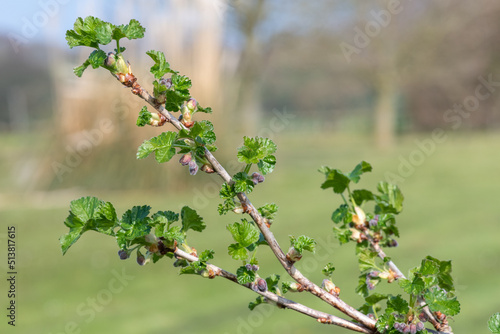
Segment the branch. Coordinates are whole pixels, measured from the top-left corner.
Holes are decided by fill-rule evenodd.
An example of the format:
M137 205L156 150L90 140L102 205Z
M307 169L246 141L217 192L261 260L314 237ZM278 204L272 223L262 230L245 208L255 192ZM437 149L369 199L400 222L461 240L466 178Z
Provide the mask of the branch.
M301 304L277 295L269 291L261 291L253 288L251 283L242 284L238 283L237 276L234 274L224 270L212 264L207 263L207 268L211 274L210 278L217 276L227 279L239 285L247 288L265 297L266 300L274 302L278 307L287 308L317 319L318 322L335 325L344 328L362 333L371 334L373 331L359 324L348 321L330 314L315 310ZM187 253L177 248L176 247L174 254L178 257L185 259L190 262L195 262L199 260L196 256Z
M375 329L376 320L370 318L361 312L355 309L336 296L331 294L312 282L301 273L298 269L294 267L293 263L287 260L275 237L266 224L264 219L250 201L245 193L238 193L237 196L241 203L247 208L246 211L252 218L257 225L275 255L281 264L291 277L303 286L311 293L367 327L371 329ZM137 80L131 73L132 79L124 82L118 76L114 76L124 85L132 88L132 93L142 98L158 111L171 123L179 130L186 129L183 124L161 105L157 101L150 93L137 83ZM208 149L205 148L205 156L223 180L229 184L232 182L232 178L229 174L217 160Z
M432 333L440 333L453 334L451 327L446 323L442 323L438 321L434 315L426 305L427 304L423 298L419 298L418 301L420 306L422 306L425 313L428 317L431 323L438 332L436 332L429 330L428 331ZM379 243L374 241L373 238L367 235L371 245L380 258L384 260L386 256L385 252L380 247ZM390 269L398 275L398 277L407 279L406 277L392 260L387 262Z

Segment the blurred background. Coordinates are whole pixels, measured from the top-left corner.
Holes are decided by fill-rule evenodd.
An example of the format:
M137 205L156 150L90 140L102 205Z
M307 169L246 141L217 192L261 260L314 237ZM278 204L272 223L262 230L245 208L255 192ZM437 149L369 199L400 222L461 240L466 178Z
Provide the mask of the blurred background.
M264 306L250 313L246 305L257 296L228 282L179 275L168 261L140 268L133 259L120 262L114 240L89 232L63 258L57 238L68 231L63 224L71 200L91 194L116 205L119 215L133 205L151 204L154 210L177 210L188 204L204 216L208 227L202 237L194 234L190 243L199 250L211 248L217 252L214 263L234 272L239 265L226 255L230 238L225 226L239 217L217 215L219 179L204 174L193 178L175 161L159 166L152 158L136 161L135 152L142 141L169 129L135 127L136 116L145 103L124 88L104 70L88 70L78 79L71 70L82 63L92 50L81 47L70 50L65 43L65 34L77 17L92 15L115 24L125 24L135 17L146 27L145 39L122 42L134 73L144 87L151 89L150 60L144 52L151 49L164 51L172 67L193 80L192 95L204 106L211 106L215 112L207 117L215 124L219 149L216 155L231 172L237 171L236 150L244 136L268 136L278 144L276 171L249 196L257 206L271 201L281 206L273 231L284 247L288 246L288 235L306 234L319 240L317 258L303 259L297 266L318 283L322 281L321 268L329 261L337 266L334 279L346 301L360 307L363 300L353 292L359 278L353 248L339 246L331 234L331 214L341 199L320 189L323 176L316 171L322 165L349 170L362 160L372 163L375 171L361 180L360 187L374 189L379 179L398 184L405 195L405 208L398 221L401 234L399 247L388 252L405 273L427 255L452 260L462 313L450 322L457 333L488 333L486 322L490 315L500 310L498 280L500 260L498 192L500 153L500 2L484 0L402 1L294 1L275 0L107 1L28 0L4 4L0 22L0 219L1 267L6 276L6 227L17 227L18 312L15 330L2 320L1 331L24 333L217 333L348 333L343 329L322 325L305 316ZM285 281L288 277L265 249L260 255L262 277L277 272ZM288 296L322 311L337 313L312 296ZM7 285L1 279L2 310L7 306Z

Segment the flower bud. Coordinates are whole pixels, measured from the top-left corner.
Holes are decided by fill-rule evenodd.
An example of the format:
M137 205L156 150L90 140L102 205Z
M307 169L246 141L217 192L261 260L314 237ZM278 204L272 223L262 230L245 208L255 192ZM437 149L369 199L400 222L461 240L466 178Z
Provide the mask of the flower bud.
M163 85L168 89L170 89L172 85L172 81L171 78L167 78L167 79L162 78L162 80L161 78L159 82L162 86Z
M194 160L190 160L192 161L189 161L188 166L189 164L189 171L190 175L196 175L196 174L198 171L198 166Z
M356 213L357 214L353 215L353 221L356 225L357 226L364 226L365 224L366 219L366 215L362 209L360 207L356 206L354 207Z
M191 113L195 112L197 108L197 102L194 98L190 98L186 103L186 106Z
M118 254L121 260L125 260L129 258L129 254L126 250L122 250L122 249L118 251Z
M416 328L416 324L412 323L411 325L410 323L410 333L412 334L416 334L417 330Z
M267 283L265 279L259 278L257 280L257 289L262 292L268 291L267 290Z
M396 247L398 246L398 242L394 239L392 239L387 243L387 247Z
M424 328L424 323L422 322L418 322L416 325L416 330L419 331L423 330Z
M107 57L104 62L104 66L109 67L114 67L114 66L116 63L115 54L113 52L109 52Z
M191 153L186 153L188 154L185 154L180 158L179 163L183 166L185 166L189 164L189 163L192 159Z
M256 172L252 174L252 180L254 184L255 185L256 185L265 181L265 177L259 173Z
M142 266L146 264L147 262L147 260L145 256L139 251L137 251L137 263Z
M410 327L409 325L405 325L403 329L402 328L402 333L410 333Z

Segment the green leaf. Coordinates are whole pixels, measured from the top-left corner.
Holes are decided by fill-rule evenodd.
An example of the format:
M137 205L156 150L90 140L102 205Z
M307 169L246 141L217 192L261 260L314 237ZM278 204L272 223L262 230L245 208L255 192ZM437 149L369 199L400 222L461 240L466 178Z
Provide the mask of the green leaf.
M214 258L214 255L215 251L210 249L211 250L204 250L199 256L200 261L201 261L205 262L210 260Z
M331 218L333 222L338 224L344 221L344 217L348 214L349 210L349 209L348 205L344 204L342 204L334 211Z
M439 263L430 259L426 259L428 258L422 260L421 267L420 265L419 272L420 274L425 276L430 275L434 275L438 274L439 270Z
M197 110L195 111L199 112L208 113L213 113L212 108L209 107L205 108L201 107L198 103L197 106Z
M254 302L250 302L248 306L250 310L254 311L255 307L261 304L266 304L265 300L263 296L258 296Z
M105 30L102 26L107 24L96 17L88 16L84 19L78 17L74 24L74 29L66 31L66 38L68 45L72 48L78 46L86 46L95 48L99 48L99 44L107 44L105 39L102 35L98 37L98 32L101 34Z
M376 262L377 257L377 253L370 250L371 249L363 248L359 247L357 250L358 262L360 270L363 273L370 271L377 267Z
M456 299L456 297L448 297L447 293L441 289L436 288L425 291L424 298L431 311L435 312L439 311L449 316L453 316L460 313L460 303Z
M257 209L262 216L270 221L274 220L276 216L277 210L278 212L278 207L276 204L272 203L266 203L265 205Z
M203 218L198 215L195 210L192 209L187 206L184 206L181 210L182 230L186 232L190 229L194 230L195 231L202 232L206 227L205 223L203 222Z
M351 237L352 233L353 232L348 229L342 229L335 227L333 229L334 236L339 240L340 244L344 244L349 242Z
M397 214L401 212L403 207L403 203L404 197L401 192L398 186L387 183L388 182L381 181L378 185L378 191L383 194L380 196L376 196L375 199L377 204L376 213L393 213Z
M407 314L409 311L409 307L408 302L401 297L401 295L396 295L398 296L392 296L388 299L387 304L387 308L389 308L401 314Z
M235 192L239 193L242 192L248 193L252 192L253 188L254 188L254 184L250 176L243 172L239 172L233 176L234 184L234 188Z
M138 20L132 19L131 19L127 25L121 25L117 27L123 36L129 39L130 40L143 38L146 28L142 27ZM113 39L117 39L118 36L113 36Z
M262 175L266 175L272 173L275 167L276 163L276 157L273 155L269 155L261 159L257 164L257 166Z
M126 224L127 225L133 225L137 223L138 222L144 222L148 216L150 212L151 207L148 205L144 205L142 206L135 206L131 209L127 210L123 215L120 224L122 225Z
M488 321L488 327L491 332L495 334L499 334L500 332L500 313L497 312L490 317Z
M174 73L171 78L172 82L172 86L170 90L168 90L166 96L167 100L165 106L167 110L174 112L179 111L183 103L190 98L189 88L191 87L191 81L188 77L179 75Z
M243 261L247 259L249 255L247 249L240 244L239 243L235 243L228 246L228 254L235 260L241 260Z
M365 189L360 189L358 190L354 190L352 193L352 197L356 204L357 205L359 206L363 204L363 202L374 200L374 196L372 192Z
M170 132L164 132L158 136L154 137L149 140L144 141L139 148L137 154L137 159L142 159L146 157L151 153L155 152L155 159L160 163L166 162L170 160L175 154L175 148L171 146L177 138L177 133L168 131Z
M267 285L268 291L270 291L274 293L278 293L278 288L279 284L280 276L276 274L273 274L265 278Z
M63 255L67 252L67 251L80 237L82 233L83 226L78 226L80 227L71 228L69 232L59 238Z
M398 281L400 286L406 293L415 295L419 295L425 288L425 283L420 276L416 276L411 280L400 278Z
M152 218L155 223L160 223L171 224L179 220L179 214L177 214L172 211L159 211L153 215Z
M385 294L375 293L365 298L366 303L369 305L374 305L382 300L389 298L387 297L389 296Z
M436 258L430 257L432 256L427 256L426 259L430 260L438 264L440 266L439 267L437 276L439 288L440 287L445 290L451 292L455 291L454 285L453 283L453 279L451 275L452 268L451 261L441 261Z
M227 229L232 235L235 241L239 243L243 247L247 247L259 240L259 235L260 233L254 225L246 220L247 219L242 219L241 222L236 222L233 224L227 225Z
M141 110L138 117L136 124L136 125L140 127L144 127L145 125L149 125L151 122L151 113L148 111L146 106L144 106Z
M337 169L332 169L326 176L326 180L321 186L322 190L323 189L333 188L334 193L342 193L346 190L348 186L351 181L348 176L347 176Z
M348 176L350 180L354 182L354 183L358 183L361 175L367 172L371 172L372 170L372 166L368 163L364 161L363 161L357 165L351 172Z
M204 120L196 122L190 130L184 129L180 131L179 136L181 138L190 138L203 145L208 145L212 144L216 141L216 137L213 125L210 121Z
M73 200L70 205L70 210L78 219L84 223L92 219L98 218L99 207L104 203L95 197L83 197L77 200Z
M170 65L166 60L164 53L159 51L151 50L146 52L146 54L150 56L153 60L156 63L150 69L150 71L154 76L156 79L160 79L167 73L173 73L175 72L170 69Z
M238 268L236 273L237 275L237 279L238 283L244 285L242 284L252 283L255 279L255 272L251 270L249 270L244 266L242 266Z
M73 71L76 76L81 77L83 73L86 69L89 65L90 67L90 61L87 59L82 65L74 68Z
M293 246L298 252L302 254L304 250L305 251L308 251L314 254L315 250L316 241L313 239L304 235L302 235L297 238L290 236L290 240L291 246Z
M262 159L261 166L265 172L273 171L272 170L275 163L275 158L273 157L267 157L275 153L277 147L271 139L259 137L251 138L244 136L244 145L238 149L237 157L239 161L247 164L258 164ZM273 162L273 158L274 158L274 165ZM261 172L265 174L262 170Z
M104 62L107 57L106 53L102 50L94 50L89 56L88 60L90 65L95 69L104 65Z

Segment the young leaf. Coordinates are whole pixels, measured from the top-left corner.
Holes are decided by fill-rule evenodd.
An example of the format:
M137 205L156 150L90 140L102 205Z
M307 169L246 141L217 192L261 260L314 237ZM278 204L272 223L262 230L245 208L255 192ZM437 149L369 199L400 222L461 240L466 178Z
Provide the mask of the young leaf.
M245 219L242 219L241 222L236 222L233 224L227 225L228 230L232 235L235 241L239 243L243 247L247 247L259 240L259 232L256 227Z
M137 20L133 19L131 19L127 25L121 25L117 27L113 33L113 39L117 40L122 38L125 37L130 40L135 39L139 39L144 37L144 33L146 29L143 27L141 25ZM114 33L118 29L122 35L118 35L118 32Z
M150 71L154 76L157 80L161 78L167 73L176 73L170 69L170 65L166 60L164 53L159 51L151 50L146 52L146 54L150 56L153 60L156 63L150 69Z
M172 84L171 89L166 92L167 98L166 104L165 106L167 110L174 112L179 111L183 103L190 98L189 88L191 87L191 81L188 77L179 75L175 73L171 76Z
M213 125L210 121L204 120L195 123L191 129L187 130L184 129L180 131L179 136L181 138L190 138L203 145L209 145L215 143L216 138Z
M228 247L228 254L235 260L240 260L245 261L248 257L248 250L240 244L238 243L233 243L235 244L230 244Z
M254 186L254 184L251 177L245 173L243 172L239 172L233 176L234 184L234 188L235 192L239 193L242 192L249 193L253 190Z
M177 138L177 134L174 132L164 132L158 136L154 137L149 140L144 141L139 148L137 154L137 159L142 159L146 157L151 153L155 152L155 159L160 163L166 162L170 160L175 154L175 148L171 146Z
M79 16L74 23L74 29L66 31L66 39L69 46L71 48L78 46L86 46L96 48L98 48L100 44L106 45L110 42L101 36L98 37L98 31L102 32L102 28L98 28L107 24L99 19L91 16L87 16L84 20Z
M139 114L138 118L136 122L136 125L140 127L144 127L146 125L150 124L151 120L151 113L148 111L146 106L144 106L141 110Z
M254 302L250 302L248 306L250 310L254 311L255 307L261 304L266 304L266 302L263 296L258 296Z
M414 280L404 279L400 278L398 281L400 286L406 293L415 295L419 295L425 288L425 283L420 276L416 276L412 279Z
M362 161L362 162L358 164L348 176L350 180L354 182L354 183L358 183L360 179L360 176L364 173L373 171L372 170L372 166L368 163L364 161Z
M199 257L200 261L201 261L205 262L213 259L215 251L211 249L209 250L205 250L201 253Z
M439 311L447 315L452 316L456 315L456 314L460 313L460 303L456 299L456 297L448 297L445 291L437 288L436 288L425 291L424 298L431 311L435 312Z
M182 229L185 233L186 232L190 229L194 230L195 231L202 232L206 227L205 223L203 221L202 217L201 217L197 214L195 210L192 209L187 206L184 206L181 210Z
M237 280L239 284L243 284L250 283L254 281L256 276L255 277L255 272L251 270L249 270L244 266L242 266L238 268L236 273L237 275Z
M244 145L238 149L237 157L239 161L247 164L258 164L259 171L264 175L265 175L273 171L276 160L272 154L276 151L277 147L270 139L266 138L259 137L251 138L244 136Z
M322 190L323 189L333 188L334 193L342 193L346 190L348 186L351 181L348 177L339 170L338 169L334 169L329 171L329 172L326 176L326 180L321 186Z
M328 263L322 270L322 272L325 276L330 277L332 277L331 276L335 270L335 268L332 263Z
M349 212L349 206L345 204L342 204L334 211L331 218L333 222L338 224L342 222L345 222L345 217Z
M497 312L490 317L488 321L488 327L490 331L494 334L499 334L500 332L500 313Z
M387 304L387 308L389 308L398 313L403 314L407 314L409 311L409 307L408 302L401 297L401 295L396 295L398 296L392 296L388 299Z
M278 288L280 277L280 276L276 274L273 274L265 278L266 281L268 290L274 293L276 293L278 292Z
M375 212L378 213L393 213L397 214L401 212L403 207L403 203L404 197L400 190L398 186L387 183L388 182L381 181L378 185L378 189L382 195L380 196L375 196L375 198L377 205Z
M357 189L359 190L354 190L352 193L352 197L355 203L359 206L363 204L363 202L374 200L374 196L372 192L365 189Z
M278 207L276 204L272 203L268 204L266 204L258 209L259 212L262 216L270 221L274 220L276 216L277 210L278 212Z
M387 297L389 296L385 294L375 293L371 295L366 297L365 300L368 305L374 305L382 300L389 298Z
M159 211L153 215L152 218L155 223L159 223L170 224L179 220L179 214L177 214L172 211Z
M291 246L293 246L299 253L303 253L303 251L308 251L314 254L315 250L316 241L313 239L304 235L302 235L297 238L290 236L290 240Z
M213 109L209 107L205 108L201 107L198 103L197 106L197 108L196 112L210 113L214 112L211 110Z

